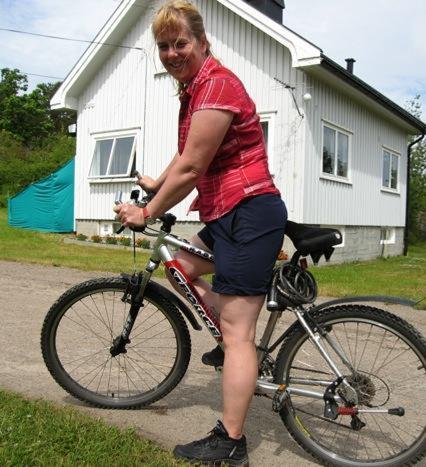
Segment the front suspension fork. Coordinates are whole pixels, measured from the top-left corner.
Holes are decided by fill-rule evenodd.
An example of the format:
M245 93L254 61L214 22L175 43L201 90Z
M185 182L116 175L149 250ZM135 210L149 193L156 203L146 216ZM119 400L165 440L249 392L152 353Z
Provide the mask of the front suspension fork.
M121 333L113 341L110 351L111 356L114 357L122 353L127 353L126 345L130 343L130 339L129 337L141 307L143 306L143 299L146 287L149 282L153 272L158 267L158 263L150 259L144 273L140 273L131 275L124 275L124 277L128 282L126 290L122 298L122 302L128 302L130 295L130 308Z

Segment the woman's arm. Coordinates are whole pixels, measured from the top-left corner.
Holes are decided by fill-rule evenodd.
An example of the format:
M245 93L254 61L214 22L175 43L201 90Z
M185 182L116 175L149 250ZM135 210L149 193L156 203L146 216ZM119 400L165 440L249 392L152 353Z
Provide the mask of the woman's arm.
M201 177L207 170L222 142L225 135L228 130L233 118L233 113L221 110L206 109L195 112L191 119L191 123L184 151L171 167L160 189L155 197L147 207L151 216L159 217L186 197L195 187Z
M144 175L140 175L136 183L143 189L147 192L151 192L156 193L160 189L166 178L169 172L171 167L172 167L179 156L179 153L177 152L169 164L159 177L155 180L148 176Z
M182 200L194 189L202 175L206 172L226 134L233 119L233 113L228 111L207 109L195 112L192 118L187 140L182 154L174 158L165 171L165 176L155 197L147 206L150 216L159 217ZM123 225L131 227L144 224L142 209L126 204L114 207Z

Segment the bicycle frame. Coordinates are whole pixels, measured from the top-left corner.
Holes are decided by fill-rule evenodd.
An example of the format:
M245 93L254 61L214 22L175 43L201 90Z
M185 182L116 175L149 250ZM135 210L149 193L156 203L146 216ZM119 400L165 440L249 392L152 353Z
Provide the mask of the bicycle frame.
M174 257L168 246L180 249L214 263L214 256L210 253L177 236L163 231L159 231L150 259L147 264L137 299L142 299L146 285L148 284L154 271L158 268L160 263L164 265L207 328L210 333L219 345L222 345L222 336L218 319L208 305L204 302L180 264ZM325 398L323 393L276 384L264 378L258 378L256 392L267 395L276 394L281 394L281 403L286 394L294 394L319 399ZM282 312L273 312L270 316L258 348L258 362L261 363L266 354L274 350L283 339L286 332L270 347L268 347L276 323ZM334 373L344 384L350 387L338 368L320 343L321 339L320 335L315 335L303 317L300 310L293 310L298 320L307 331L311 339ZM300 384L329 386L333 381L306 380L296 382ZM338 403L343 400L336 394L334 398ZM347 360L345 356L341 356L343 361Z

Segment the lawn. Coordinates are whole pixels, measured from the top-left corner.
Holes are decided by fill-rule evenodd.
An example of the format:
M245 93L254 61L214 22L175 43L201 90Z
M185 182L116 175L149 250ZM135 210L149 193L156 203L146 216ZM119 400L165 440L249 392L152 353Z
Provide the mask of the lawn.
M0 209L0 242L2 247L0 251L0 259L74 268L89 271L102 271L119 272L132 270L133 264L133 252L128 250L97 248L90 246L78 245L64 243L64 238L72 236L67 234L58 234L44 233L23 229L10 227L7 222L7 209ZM144 265L148 258L148 254L137 248L137 262L138 266Z
M162 466L182 466L187 465L174 460L173 456L154 443L141 439L133 429L123 430L110 426L103 422L83 415L74 409L59 407L45 401L30 401L20 396L0 390L0 465L4 467L21 466L147 466L155 467Z
M315 275L321 295L339 297L358 295L383 295L398 296L417 301L423 300L419 307L426 308L426 243L420 243L415 245L410 245L407 256L380 258L373 261L359 262L331 266L311 268L311 272Z
M426 242L409 246L408 256L382 258L372 261L350 263L339 265L312 267L311 271L317 279L320 296L341 297L355 295L384 295L399 296L416 301L426 297ZM0 259L69 267L84 270L117 272L131 271L133 266L132 252L128 250L113 250L81 245L64 243L64 238L71 235L66 235L42 233L10 227L7 223L7 211L0 208L0 240L2 247L0 251ZM137 267L142 269L148 258L147 253L137 249ZM156 273L164 277L161 269ZM426 309L426 300L421 306Z

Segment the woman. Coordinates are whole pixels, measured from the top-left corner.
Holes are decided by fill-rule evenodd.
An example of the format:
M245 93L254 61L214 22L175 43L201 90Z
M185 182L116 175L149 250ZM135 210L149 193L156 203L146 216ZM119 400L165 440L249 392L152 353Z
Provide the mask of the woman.
M248 465L246 441L243 431L244 422L255 388L258 371L255 344L256 322L263 303L275 260L282 243L286 218L286 210L269 172L263 135L255 107L239 79L212 56L201 16L195 6L184 0L173 0L167 2L156 14L152 27L162 65L178 83L180 103L178 152L159 178L140 177L139 184L147 191L156 192L156 196L143 210L133 205L121 205L114 208L124 226L131 227L145 225L148 217L157 218L181 201L196 187L199 195L193 204L205 226L192 240L197 246L214 252L215 265L183 252L176 254L203 298L219 314L225 354L223 366L223 417L207 438L175 448L174 453L178 457L202 463L216 463L225 462L231 465ZM215 272L212 286L198 277L209 272Z

